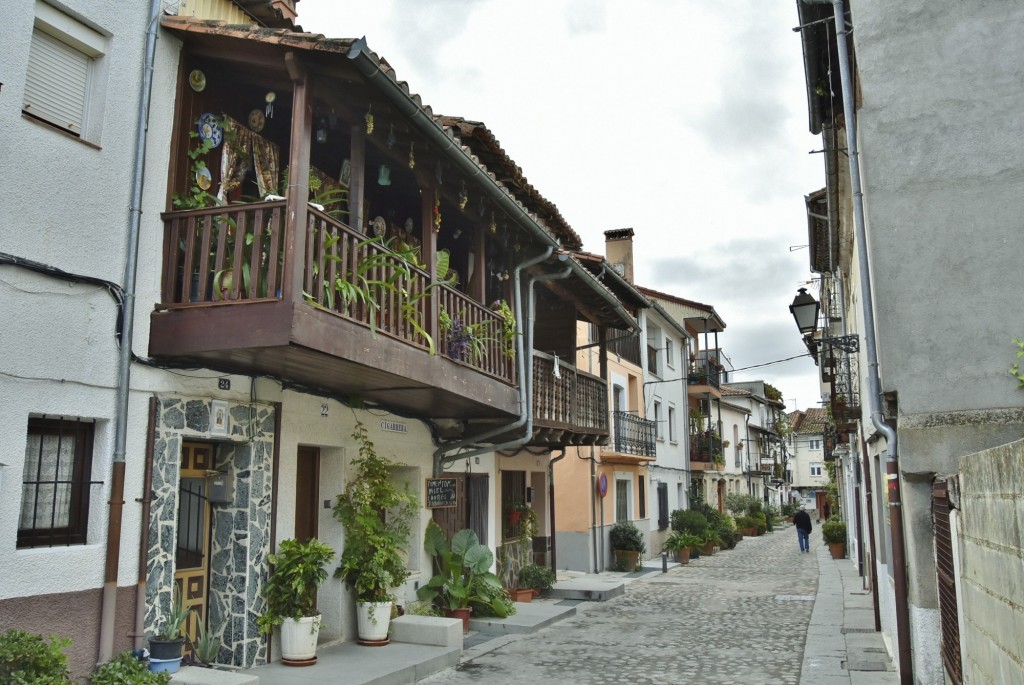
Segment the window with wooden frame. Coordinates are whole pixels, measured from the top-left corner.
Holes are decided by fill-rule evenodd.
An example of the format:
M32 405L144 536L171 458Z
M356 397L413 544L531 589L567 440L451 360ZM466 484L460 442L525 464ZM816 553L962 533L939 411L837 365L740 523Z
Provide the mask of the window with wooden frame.
M85 139L96 136L87 135L90 111L97 105L91 96L96 87L95 70L96 61L105 53L106 37L74 18L44 3L37 3L26 77L22 110L28 116L44 121L77 137Z
M23 473L22 497L17 538L17 548L74 545L86 544L87 540L87 527L89 515L89 495L94 435L94 423L82 419L61 417L62 418L29 418Z

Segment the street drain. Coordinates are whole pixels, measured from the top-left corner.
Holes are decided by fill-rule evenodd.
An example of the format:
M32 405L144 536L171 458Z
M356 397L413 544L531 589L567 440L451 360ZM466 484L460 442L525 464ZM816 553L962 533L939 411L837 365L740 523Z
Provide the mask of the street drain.
M841 633L845 634L854 633L875 633L876 631L872 628L859 628L845 627L841 629Z

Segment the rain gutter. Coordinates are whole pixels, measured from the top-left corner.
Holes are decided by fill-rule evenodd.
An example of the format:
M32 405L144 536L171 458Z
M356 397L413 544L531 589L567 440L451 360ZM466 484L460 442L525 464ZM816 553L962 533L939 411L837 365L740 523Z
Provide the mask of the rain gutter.
M807 4L833 4L840 76L841 80L855 232L864 320L864 340L868 366L868 406L873 426L886 439L886 477L890 516L890 530L892 541L892 568L894 583L900 682L907 685L913 683L912 659L910 641L909 603L898 453L897 432L883 420L869 257L867 250L863 197L859 165L856 112L848 49L844 0L803 0Z
M145 158L160 6L160 0L150 0L147 22L146 41L136 125L135 156L133 165L123 290L123 325L119 348L118 374L115 407L115 431L107 532L106 551L99 634L98 663L105 663L112 658L116 616L117 582L119 563L123 502L130 377L134 320L136 276L137 271Z

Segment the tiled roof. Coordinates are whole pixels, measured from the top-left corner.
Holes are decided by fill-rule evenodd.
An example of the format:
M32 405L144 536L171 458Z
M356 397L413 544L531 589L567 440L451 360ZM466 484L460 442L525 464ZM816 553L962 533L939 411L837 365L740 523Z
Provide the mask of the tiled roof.
M794 432L798 434L820 434L824 432L828 417L826 410L823 408L810 408L805 411L797 411L789 415Z
M720 388L722 397L731 396L749 396L751 395L750 391L729 387L724 385Z

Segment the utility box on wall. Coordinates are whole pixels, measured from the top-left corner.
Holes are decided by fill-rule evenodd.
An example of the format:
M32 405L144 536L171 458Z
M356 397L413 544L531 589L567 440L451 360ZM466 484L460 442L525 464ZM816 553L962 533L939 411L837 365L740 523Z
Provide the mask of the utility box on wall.
M208 501L212 504L222 504L233 503L234 499L234 493L233 480L228 473L216 473L208 477Z

